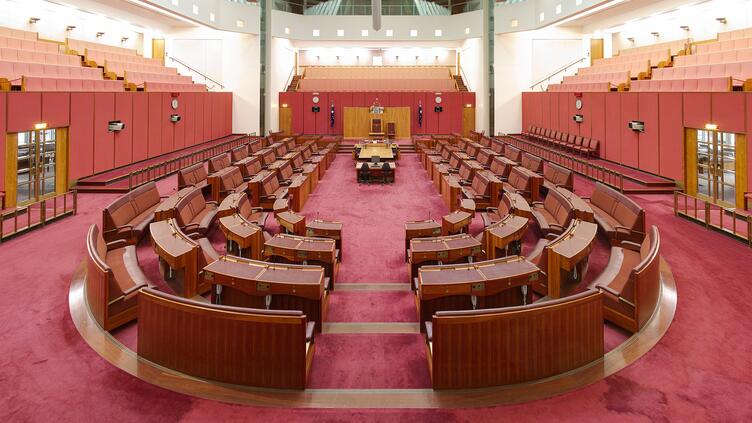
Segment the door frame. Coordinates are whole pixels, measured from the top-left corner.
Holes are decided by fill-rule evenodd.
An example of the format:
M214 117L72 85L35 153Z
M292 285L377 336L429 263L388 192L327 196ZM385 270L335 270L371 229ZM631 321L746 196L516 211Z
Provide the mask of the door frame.
M719 130L712 130L704 128L685 128L685 188L688 195L694 196L715 204L726 207L743 209L744 205L744 194L747 190L747 142L746 135L742 133L728 132L735 134L735 203L733 204L717 200L717 193L714 189L714 196L710 197L698 193L697 162L697 139L698 131L707 131L713 133L713 143L714 149L718 142L718 138L716 134L725 131Z
M55 188L54 192L23 203L29 204L47 199L63 193L68 190L68 178L69 156L68 143L68 127L62 128L49 128L37 130L33 129L20 132L40 132L46 130L54 129L56 138L55 159ZM17 196L18 133L7 133L6 138L5 188L5 207L9 208L18 206Z

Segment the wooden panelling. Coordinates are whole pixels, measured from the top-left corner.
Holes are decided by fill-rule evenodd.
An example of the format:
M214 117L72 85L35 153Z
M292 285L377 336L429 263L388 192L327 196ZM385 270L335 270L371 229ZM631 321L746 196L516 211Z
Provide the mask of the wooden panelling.
M660 120L658 100L659 93L639 93L639 119L645 123L646 132L638 134L638 166L639 168L655 174L659 173L659 146Z
M56 193L60 194L68 191L69 158L69 148L68 135L69 129L66 127L62 128L56 129L56 185L55 187Z
M5 155L6 161L4 164L4 180L8 182L5 188L5 197L4 201L6 206L12 206L16 204L17 200L17 146L18 134L15 133L5 135Z
M660 117L658 122L659 128L659 154L660 158L659 167L659 174L675 180L684 181L684 135L682 101L683 94L679 93L659 93L659 109L658 113Z
M0 118L0 163L5 164L7 159L5 142L6 140L6 119ZM7 93L0 93L0 117L6 116L7 108ZM5 172L0 172L0 190L5 189Z
M498 313L479 315L435 316L433 320L432 367L433 385L435 389L462 389L521 383L540 379L573 370L603 357L603 304L600 292L592 291L588 294L575 296L562 301L541 303L531 306L506 310L501 309Z
M161 99L162 93L148 93L148 157L154 157L162 154L162 116Z
M637 168L639 165L639 154L640 146L638 133L630 129L627 124L631 120L639 120L639 93L628 93L617 96L621 101L620 107L621 115L619 126L621 134L620 143L620 162L628 166Z
M49 128L58 128L70 126L70 93L62 92L46 92L42 94L42 111L41 122L47 123Z
M470 132L476 129L475 119L476 117L476 111L475 107L466 107L462 109L462 132L463 136L468 137L470 134Z
M618 94L609 93L605 95L605 127L604 138L601 142L600 148L604 153L606 159L619 163L621 162L621 134L623 130L621 118L620 97Z
M406 138L411 136L410 127L410 109L406 107L390 107L385 109L383 115L371 115L368 108L358 107L349 107L344 109L344 136L350 138L367 138L370 131L371 117L381 117L385 131L388 122L395 122L396 128L397 138Z
M704 128L705 124L710 123L712 118L711 113L711 93L683 93L683 110L684 126L694 128Z
M19 132L28 131L34 129L34 124L42 122L41 102L42 94L37 92L13 92L7 94L7 132Z
M711 98L712 103L711 112L711 119L708 123L712 123L718 125L720 130L724 132L744 133L746 129L745 114L745 97L737 94L739 93L712 93ZM702 129L702 126L697 127Z
M292 129L292 116L293 112L292 108L288 107L281 107L279 110L279 130L283 132L283 134L288 135L293 134Z
M149 114L148 107L148 94L142 92L133 94L132 129L132 157L134 162L145 160L148 156L148 118Z
M261 387L296 389L304 389L306 384L309 351L306 341L306 318L302 315L285 315L255 314L252 309L230 308L188 301L154 291L144 290L139 297L138 324L138 352L139 356L154 363L189 375L227 383Z

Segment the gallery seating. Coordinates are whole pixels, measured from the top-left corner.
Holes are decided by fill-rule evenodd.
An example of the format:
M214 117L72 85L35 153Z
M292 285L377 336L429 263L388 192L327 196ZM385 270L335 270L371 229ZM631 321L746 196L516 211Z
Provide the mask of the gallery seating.
M29 40L34 41L38 40L38 33L14 28L4 27L0 27L0 37L4 37L9 38L21 40Z
M141 63L136 63L125 61L109 60L105 60L104 65L105 74L112 74L117 77L125 79L127 73L132 75L133 73L150 74L156 74L177 75L177 69L160 65L152 65Z
M522 153L521 166L535 173L539 174L543 174L543 160L539 157L533 155L529 153Z
M291 389L305 389L308 375L313 360L315 324L309 321L301 311L267 310L225 306L191 300L145 288L141 295L138 317L138 356L156 364L193 377L207 379L223 383L268 388Z
M568 227L570 222L573 217L573 208L571 203L561 194L556 190L550 190L548 194L543 202L533 202L531 210L532 214L538 225L541 234L545 237L552 235L557 235L561 233Z
M93 223L89 228L87 236L87 267L85 287L87 302L96 322L106 331L114 329L136 318L137 314L139 291L152 285L139 266L135 245L126 245L123 239L106 244L97 226Z
M206 201L200 189L195 189L177 202L175 215L179 227L184 233L192 238L196 238L205 237L210 227L214 222L217 212L218 204L213 201Z
M8 48L20 50L48 53L59 53L59 44L54 43L39 41L36 39L19 38L12 36L0 34L0 48ZM4 30L9 30L9 28L4 28ZM17 31L16 29L11 31Z
M533 182L529 174L525 172L519 167L513 167L510 172L507 182L503 186L504 192L515 193L521 195L530 202L536 201L532 199L538 195L534 195L532 186Z
M44 52L19 48L20 49L4 47L0 49L0 61L5 62L17 62L42 64L59 65L80 67L81 63L80 58L71 55L61 54L57 52Z
M633 333L643 328L654 312L660 295L660 237L657 227L653 226L649 235L645 237L641 244L623 240L619 245L612 247L609 262L601 274L591 283L590 287L600 290L603 294L604 308L604 317L615 324Z
M119 240L124 240L127 245L137 244L145 233L147 228L154 218L154 212L159 205L161 198L155 183L151 182L139 187L118 198L103 209L103 231L104 239L108 242Z
M531 126L527 131L523 131L522 135L532 141L541 143L551 147L587 156L598 157L600 153L599 147L600 143L597 139L585 137L577 136L554 130L535 126Z
M55 77L29 76L23 76L21 79L20 90L28 92L54 92L52 91L63 92L120 92L124 90L122 81L97 79L71 79Z
M181 190L186 187L192 186L203 190L208 191L210 187L208 183L208 175L204 163L198 163L178 171L178 189Z
M555 189L557 187L563 187L570 191L574 191L574 173L570 170L551 162L546 162L543 173L544 180L543 183L543 187L548 191Z
M594 218L599 227L608 237L613 245L617 245L622 241L641 243L646 233L645 210L627 196L599 182L595 186L590 198L584 197L595 214Z
M715 77L686 79L664 80L649 80L633 81L630 91L635 92L725 92L732 91L733 87L732 78L730 77Z
M229 167L232 165L230 157L227 153L223 153L213 157L208 160L208 169L209 173L214 173Z
M434 389L464 389L523 383L544 378L579 368L601 358L604 352L603 309L603 295L596 290L588 290L569 297L513 307L459 311L439 311L434 314L431 322L426 322L426 336L429 370ZM554 322L564 330L550 330L550 322Z

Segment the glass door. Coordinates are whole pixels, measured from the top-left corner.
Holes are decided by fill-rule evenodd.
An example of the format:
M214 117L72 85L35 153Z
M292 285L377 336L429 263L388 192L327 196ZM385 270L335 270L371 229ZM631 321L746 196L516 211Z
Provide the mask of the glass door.
M55 129L47 129L19 133L17 147L17 186L16 201L19 206L36 201L55 194L56 188L57 159L56 154L57 142Z
M697 193L699 197L731 207L735 207L736 199L736 134L705 130L697 130Z

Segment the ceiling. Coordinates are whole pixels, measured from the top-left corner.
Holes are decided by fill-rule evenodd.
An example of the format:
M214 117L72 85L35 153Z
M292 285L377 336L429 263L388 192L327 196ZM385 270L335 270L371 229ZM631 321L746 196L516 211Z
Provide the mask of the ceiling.
M190 27L195 25L148 8L143 7L137 4L127 0L46 0L52 3L73 7L83 12L87 12L97 14L101 14L113 18L124 21L136 26L154 30L165 30L177 27Z

